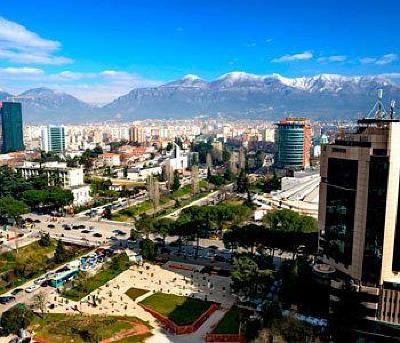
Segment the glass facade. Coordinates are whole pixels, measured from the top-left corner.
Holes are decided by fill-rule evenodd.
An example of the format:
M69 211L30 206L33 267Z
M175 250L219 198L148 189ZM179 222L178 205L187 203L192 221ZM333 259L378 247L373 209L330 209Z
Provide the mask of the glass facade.
M275 157L275 162L277 166L282 167L288 167L299 168L303 167L304 159L303 160L304 152L304 125L295 123L287 123L285 124L278 124L276 135L277 140L276 143L277 147L277 151Z
M65 142L64 127L49 127L48 130L49 139L48 137L49 146L49 150L51 151L58 152L63 152L65 149Z
M24 150L23 136L22 113L21 103L3 102L0 109L1 118L2 134L2 146L1 148L4 153L16 151L20 151Z
M379 282L381 270L385 221L386 207L387 182L389 167L388 157L384 156L371 156L370 160L369 169L368 201L366 227L362 274L362 281L375 284ZM377 150L373 152L379 153Z
M326 208L324 253L338 263L341 263L347 266L351 264L352 260L352 248L353 242L354 220L355 206L357 186L358 166L359 161L333 158L328 158L327 190Z

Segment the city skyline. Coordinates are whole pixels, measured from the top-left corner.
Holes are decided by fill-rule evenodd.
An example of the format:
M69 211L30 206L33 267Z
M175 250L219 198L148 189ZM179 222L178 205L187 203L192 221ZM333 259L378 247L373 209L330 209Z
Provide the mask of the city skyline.
M4 1L0 7L0 88L15 94L30 88L46 86L67 92L91 103L105 103L137 87L154 86L182 77L187 74L195 74L207 80L212 80L226 73L237 70L262 75L278 73L287 77L313 76L322 73L336 73L346 75L383 75L397 81L399 64L397 47L399 38L391 33L396 32L395 16L397 4L387 1L377 7L370 1L355 1L330 4L316 4L311 1L300 4L290 1L280 4L267 4L260 1L251 1L250 5L237 2L189 2L175 1L144 4L121 1L118 6L104 2L84 2L53 3L43 0L33 4L27 1L19 2L17 7L12 1ZM374 24L376 18L381 18L378 29Z

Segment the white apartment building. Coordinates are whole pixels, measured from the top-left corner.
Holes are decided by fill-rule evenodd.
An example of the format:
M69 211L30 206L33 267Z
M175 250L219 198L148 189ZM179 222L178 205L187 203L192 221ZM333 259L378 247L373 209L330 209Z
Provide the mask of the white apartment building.
M43 163L37 162L25 161L23 165L16 167L17 171L21 172L22 176L27 179L34 176L37 176L41 173L45 173L48 179L48 184L52 186L57 185L65 189L69 189L73 193L74 199L74 205L78 206L85 204L90 201L90 194L89 196L90 186L84 183L84 175L82 167L76 168L67 167L67 164L63 162L49 162Z

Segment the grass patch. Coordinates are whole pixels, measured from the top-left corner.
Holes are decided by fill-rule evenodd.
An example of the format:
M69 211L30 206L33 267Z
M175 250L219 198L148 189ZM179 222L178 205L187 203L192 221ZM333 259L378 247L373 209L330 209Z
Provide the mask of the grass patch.
M55 263L53 259L56 246L56 240L50 240L50 246L46 247L41 246L37 240L29 245L28 245L18 249L18 253L14 250L0 255L0 294L7 292L8 290L21 285L28 281L41 275L51 269L56 268L59 264ZM88 248L64 244L68 257L68 261L72 260L77 257L90 251Z
M128 295L132 300L136 300L139 297L149 292L149 290L142 289L136 288L131 288L126 291L126 295Z
M159 313L176 323L178 325L190 325L211 306L212 302L203 301L198 299L170 294L156 293L145 299L140 303Z
M121 273L129 268L131 264L126 254L119 254L121 255L114 256L111 261L103 265L102 269L93 276L88 278L86 277L86 273L81 273L80 277L74 282L75 284L71 289L67 289L61 294L65 297L69 299L74 301L78 301L89 294L96 289L104 285L109 281L113 279Z
M36 315L30 327L34 329L36 333L35 338L54 343L74 342L78 343L85 342L97 342L104 339L112 337L122 331L133 328L135 324L145 325L149 328L148 324L134 317L101 316L97 315L90 315L90 316L58 314L46 314L43 319ZM149 337L150 333L129 337L133 339L125 342L142 342L144 336Z
M192 193L191 192L192 190L191 185L187 185L183 186L168 196L172 199L176 199L187 195Z
M224 316L223 318L218 324L213 333L220 334L238 334L239 332L240 309L235 306L233 306Z

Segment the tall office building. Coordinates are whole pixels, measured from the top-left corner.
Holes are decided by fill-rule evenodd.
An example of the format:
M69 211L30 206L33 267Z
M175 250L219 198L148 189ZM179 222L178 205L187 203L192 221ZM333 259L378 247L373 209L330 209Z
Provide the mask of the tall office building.
M41 129L41 149L46 152L52 151L53 152L62 153L65 149L65 131L64 126L48 126Z
M311 133L311 128L308 121L304 118L287 118L280 121L277 125L275 132L276 153L275 154L275 166L279 168L296 169L302 169L310 166Z
M1 131L1 151L5 153L10 152L16 151L20 151L24 150L23 134L22 111L21 103L11 102L2 102L0 105Z
M360 293L366 307L366 318L400 324L400 211L399 207L400 159L400 120L378 118L358 120L358 126L355 132L346 135L332 144L322 146L320 165L321 178L319 204L319 221L320 235L319 246L323 264L331 266L330 272L334 273L331 282L331 302L333 306L340 296L341 289L345 281L350 281ZM317 271L324 273L329 269L323 268Z

